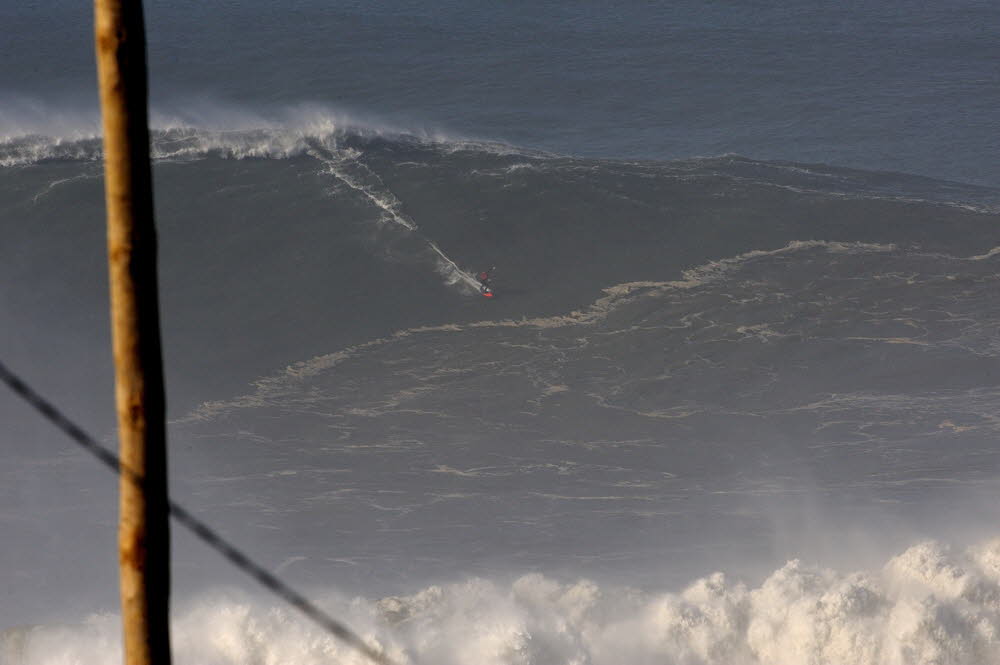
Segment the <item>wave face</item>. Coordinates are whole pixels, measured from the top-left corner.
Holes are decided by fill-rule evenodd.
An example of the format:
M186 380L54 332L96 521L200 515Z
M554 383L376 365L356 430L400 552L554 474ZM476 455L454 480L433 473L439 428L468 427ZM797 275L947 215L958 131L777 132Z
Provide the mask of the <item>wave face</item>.
M668 162L585 159L357 122L321 110L235 120L230 125L160 116L153 139L175 498L296 586L325 593L329 607L404 662L485 663L683 663L983 663L996 658L996 543L961 549L995 535L1000 360L995 190L902 175L726 156ZM19 368L100 435L111 432L105 301L99 143L84 121L42 119L2 142L0 281L6 317L0 336ZM0 625L13 627L2 643L15 662L106 662L115 656L114 579L107 548L113 539L111 480L6 402L0 415L18 428L4 441L0 562L14 600L0 604ZM280 608L219 589L244 582L181 535L175 549L179 662L352 661L352 656ZM496 265L494 301L479 297L472 274Z
M350 617L368 642L402 664L481 665L615 665L625 662L670 665L980 665L1000 660L1000 541L995 540L963 552L932 542L917 544L890 560L879 570L843 574L790 561L753 589L720 573L699 579L677 594L602 586L588 580L565 584L538 574L524 575L508 585L477 579L427 587L414 594L377 600L328 598L325 604L339 616ZM173 623L174 661L180 664L228 665L267 662L362 664L364 659L289 611L229 592L202 596L176 613ZM119 621L115 615L93 615L80 625L15 629L0 635L0 651L10 665L46 665L71 662L86 665L109 665L120 662Z

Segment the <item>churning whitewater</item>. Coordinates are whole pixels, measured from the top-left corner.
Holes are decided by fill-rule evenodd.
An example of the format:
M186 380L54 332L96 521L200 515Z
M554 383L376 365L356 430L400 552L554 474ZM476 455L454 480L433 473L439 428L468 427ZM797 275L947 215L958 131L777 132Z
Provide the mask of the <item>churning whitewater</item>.
M366 641L401 664L561 665L568 664L615 665L622 663L669 665L800 665L805 662L844 665L980 665L1000 661L1000 539L961 551L931 541L912 546L877 570L841 573L791 560L753 589L720 573L698 579L677 594L608 587L584 579L564 584L538 574L525 575L506 585L479 578L428 587L412 595L387 597L375 601L337 596L323 598L324 607L358 627ZM174 654L176 662L222 665L265 662L274 663L361 665L366 660L287 609L231 591L219 591L187 601L174 613ZM96 613L77 625L15 629L0 635L0 651L6 662L33 665L56 663L110 665L121 661L118 616Z

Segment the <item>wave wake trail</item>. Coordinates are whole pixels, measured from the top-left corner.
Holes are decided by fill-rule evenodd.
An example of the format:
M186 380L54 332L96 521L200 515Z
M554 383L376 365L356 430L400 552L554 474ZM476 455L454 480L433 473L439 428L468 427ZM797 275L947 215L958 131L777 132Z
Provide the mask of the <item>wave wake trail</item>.
M654 592L600 585L592 581L561 582L534 572L507 584L480 578L430 586L411 595L372 600L328 594L325 604L396 661L411 665L618 665L622 663L672 665L980 665L1000 662L1000 538L963 550L931 541L915 544L876 570L843 573L791 560L754 588L718 572L694 581L680 592ZM173 624L174 661L181 665L238 665L285 662L301 665L362 665L362 658L287 609L229 592L214 592L190 601L175 613ZM75 625L23 627L0 633L0 654L8 665L49 665L72 662L82 665L109 665L120 662L119 623L114 614L96 614Z
M335 135L312 141L307 154L324 164L325 172L364 197L379 213L379 223L383 228L383 235L390 236L394 233L403 233L419 243L415 250L411 243L408 256L398 258L416 264L427 263L433 266L446 285L466 294L478 293L479 283L469 271L463 269L432 240L422 233L415 221L404 212L402 203L379 176L361 161L362 154L358 149L338 147ZM390 241L391 237L382 240Z
M427 239L428 246L437 254L437 272L445 279L445 283L450 286L459 286L464 292L476 292L480 289L478 280L467 271L461 268L439 248L437 244Z

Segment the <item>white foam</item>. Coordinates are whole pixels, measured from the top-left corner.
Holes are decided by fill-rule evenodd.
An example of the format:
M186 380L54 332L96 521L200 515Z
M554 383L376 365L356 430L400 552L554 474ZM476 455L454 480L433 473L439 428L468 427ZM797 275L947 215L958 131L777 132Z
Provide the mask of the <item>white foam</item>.
M550 329L576 325L587 326L596 324L605 319L616 310L638 298L660 297L675 291L691 289L722 280L749 263L766 257L813 250L834 253L880 253L894 250L893 245L812 241L793 241L782 247L771 250L754 250L733 257L711 261L683 272L681 280L659 282L649 281L623 283L603 289L604 295L586 308L555 316L481 321L465 324L448 324L437 326L426 326L398 331L391 335L298 362L271 376L254 381L255 392L228 400L206 402L176 423L210 420L235 408L252 408L279 405L282 400L294 395L301 382L331 369L343 362L358 355L414 335L437 333L460 333L471 330L491 328L529 328ZM438 250L445 263L440 272L447 276L449 268L454 271L450 279L462 288L477 288L475 278L462 270ZM431 241L427 241L432 248L438 249Z
M963 551L934 542L918 543L888 561L882 569L844 573L791 560L754 588L719 572L694 581L680 592L658 592L599 585L589 580L562 582L533 572L508 584L479 578L431 586L411 595L372 600L327 595L322 604L401 665L633 665L987 665L1000 662L1000 542L1000 538ZM179 665L250 665L260 663L357 665L364 659L288 608L253 602L232 592L206 595L175 611L173 626L174 660ZM98 613L73 626L47 626L10 630L0 636L0 649L5 665L109 665L120 662L117 617Z
M966 258L971 261L982 261L990 259L1000 254L1000 247L994 247L984 254L977 255Z

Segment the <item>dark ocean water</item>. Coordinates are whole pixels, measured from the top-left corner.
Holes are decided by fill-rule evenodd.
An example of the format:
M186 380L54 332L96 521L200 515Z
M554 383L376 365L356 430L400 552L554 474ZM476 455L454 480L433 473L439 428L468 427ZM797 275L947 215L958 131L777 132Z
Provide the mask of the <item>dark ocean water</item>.
M407 663L976 664L1000 661L1000 546L995 499L998 487L1000 181L994 157L998 122L996 8L987 3L901 4L734 3L518 5L300 3L149 6L153 138L174 497L272 569ZM0 75L0 346L5 361L99 437L113 444L100 156L86 15L73 4L0 6L6 68ZM2 395L0 438L0 663L111 663L117 659L113 480L11 396ZM174 550L177 663L359 662L177 530ZM472 273L496 265L493 301L478 296Z
M995 152L1000 102L998 7L987 0L951 0L945 3L773 1L746 3L733 1L525 3L391 1L380 3L301 1L289 6L253 0L221 3L180 2L152 3L147 7L153 106L167 114L232 126L241 115L278 112L290 105L317 103L364 119L586 156L673 159L735 153L759 159L783 159L912 173L981 184L1000 185ZM95 105L88 5L55 0L45 3L4 3L2 8L4 72L0 76L0 135L12 124L69 122Z

